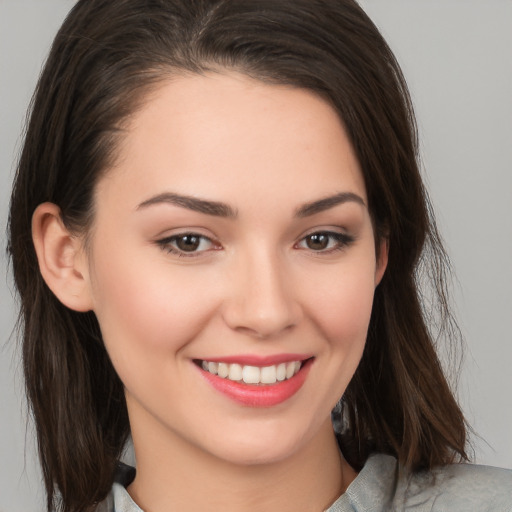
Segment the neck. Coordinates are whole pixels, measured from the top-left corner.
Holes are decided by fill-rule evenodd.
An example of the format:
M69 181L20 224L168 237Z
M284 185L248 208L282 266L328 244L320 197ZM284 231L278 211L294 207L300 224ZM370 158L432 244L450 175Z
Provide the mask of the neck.
M314 438L302 448L284 459L275 462L253 465L236 464L220 459L181 439L176 439L168 430L165 437L155 432L151 436L139 434L132 424L132 434L137 462L137 475L128 490L135 502L146 512L208 510L263 512L273 510L284 512L302 510L322 511L329 507L346 488L355 477L355 473L340 454L329 418Z

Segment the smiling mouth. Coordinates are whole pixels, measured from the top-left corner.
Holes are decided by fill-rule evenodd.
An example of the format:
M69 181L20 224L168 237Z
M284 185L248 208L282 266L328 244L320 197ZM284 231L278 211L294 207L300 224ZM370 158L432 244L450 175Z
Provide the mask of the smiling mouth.
M243 365L236 363L216 362L204 360L195 360L194 362L205 371L211 374L230 381L252 385L271 385L289 380L299 372L308 359L304 361L299 360L286 362L262 367L250 365Z

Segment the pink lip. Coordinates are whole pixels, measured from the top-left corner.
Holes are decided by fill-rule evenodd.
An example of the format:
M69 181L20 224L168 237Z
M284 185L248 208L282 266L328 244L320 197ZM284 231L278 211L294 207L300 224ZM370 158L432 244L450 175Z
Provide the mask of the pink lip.
M277 354L269 356L251 355L246 355L228 356L208 358L204 359L207 361L214 362L223 362L229 364L236 363L242 365L248 365L261 367L275 365L295 361L304 361L312 357L312 354L301 354L286 353L282 354Z
M308 359L303 365L298 373L290 379L270 385L250 385L219 377L208 372L197 366L198 370L205 379L212 387L232 400L242 405L249 407L271 407L279 404L287 400L297 393L304 383L314 359ZM228 362L228 359L222 359L223 362ZM235 362L242 361L238 357ZM270 365L266 361L264 365ZM299 358L293 360L303 360Z

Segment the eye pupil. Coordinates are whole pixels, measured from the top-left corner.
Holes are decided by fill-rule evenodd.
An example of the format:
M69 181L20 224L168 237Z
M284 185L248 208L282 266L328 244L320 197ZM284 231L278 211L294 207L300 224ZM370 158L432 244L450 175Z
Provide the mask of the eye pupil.
M192 235L183 235L176 239L176 246L181 250L185 252L192 252L196 250L199 246L200 242L200 237Z
M325 234L314 234L307 237L307 245L309 249L316 250L323 250L327 248L329 243L329 236Z

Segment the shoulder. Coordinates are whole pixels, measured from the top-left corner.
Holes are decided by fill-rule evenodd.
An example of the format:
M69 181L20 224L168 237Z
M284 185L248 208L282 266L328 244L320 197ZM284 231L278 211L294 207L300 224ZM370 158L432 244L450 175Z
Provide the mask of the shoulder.
M437 512L448 511L454 512L474 510L481 512L512 512L512 471L493 467L461 463L449 465L437 468L430 472L420 472L405 478L399 486L402 492L397 492L397 497L401 497L406 507L416 510L414 507L421 505L417 510Z
M391 511L430 512L512 512L512 470L469 464L455 464L438 467L431 471L423 471L412 473L401 472L396 459L390 455L374 454L367 461L362 470L343 495L334 503L328 512L387 512Z
M114 503L113 492L111 491L105 499L105 500L98 504L94 510L94 512L114 512Z
M135 476L135 468L132 467L121 462L120 461L117 465L113 486L105 500L98 504L94 511L95 512L116 512L116 510L120 512L141 512L139 507L136 506L131 499L125 489L133 480Z

